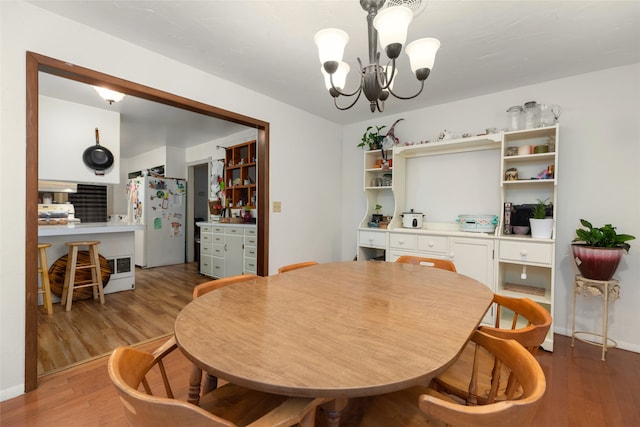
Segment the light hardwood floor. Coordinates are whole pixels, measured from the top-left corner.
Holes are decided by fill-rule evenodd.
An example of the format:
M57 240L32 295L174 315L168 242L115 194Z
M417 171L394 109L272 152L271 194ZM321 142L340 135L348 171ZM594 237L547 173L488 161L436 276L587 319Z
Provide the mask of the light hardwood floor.
M580 342L572 350L569 337L555 335L555 353L539 352L537 357L545 373L547 381L547 390L532 426L537 427L566 427L599 426L623 427L640 426L640 354L616 349L610 350L606 362L601 362L599 349ZM40 378L38 389L0 404L0 426L45 426L49 427L68 426L126 426L120 401L109 379L106 367L107 357L103 357L87 363ZM191 363L178 352L174 352L168 364L170 377L177 398L186 400ZM361 401L348 405L342 426L354 426L358 424L360 411L358 405ZM163 339L139 346L151 350L162 344ZM319 413L317 427L323 427L323 416Z
M178 313L192 298L193 286L212 279L197 274L197 262L170 266L146 269L136 268L136 286L134 290L114 293L105 295L105 305L93 300L74 301L70 312L64 311L60 304L54 304L54 315L47 315L43 310L39 310L38 321L38 376L45 375L109 353L118 346L140 343L172 333L175 319Z

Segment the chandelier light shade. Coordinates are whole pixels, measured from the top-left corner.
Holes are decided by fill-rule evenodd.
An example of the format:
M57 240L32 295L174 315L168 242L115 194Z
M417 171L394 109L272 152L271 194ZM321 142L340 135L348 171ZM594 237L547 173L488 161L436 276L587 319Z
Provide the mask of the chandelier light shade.
M378 34L381 46L385 49L387 56L391 59L397 58L401 52L401 48L406 42L408 28L413 18L413 13L409 8L402 6L385 8L375 16L373 24Z
M401 53L406 41L408 29L414 15L411 9L402 5L394 5L381 10L386 0L360 0L361 7L367 12L369 59L368 65L363 66L361 59L357 58L360 70L360 85L352 92L343 92L349 67L343 60L344 49L349 38L346 32L333 28L321 30L315 34L314 41L317 45L326 87L333 98L336 108L343 110L351 108L358 100L363 92L369 101L371 112L384 111L384 101L391 95L399 99L411 99L417 97L424 88L424 83L434 65L435 57L441 43L435 38L424 38L415 41L406 46L405 50L410 60L411 68L420 84L418 92L411 96L402 96L393 92L393 84L397 76L396 60ZM378 52L378 37L389 62L385 65L380 64L380 52ZM346 107L338 105L339 96L356 98Z
M322 64L329 62L336 62L340 63L343 59L344 49L349 39L349 37L347 33L341 30L333 28L330 28L319 31L314 37L314 41L318 47L320 60Z
M126 95L116 91L115 91L101 87L93 86L93 87L99 95L101 97L111 105L115 102L120 102Z
M350 70L350 66L344 62L340 62L336 71L332 76L325 71L324 67L321 67L321 71L324 76L325 80L325 85L328 91L332 88L331 78L333 82L336 88L343 89L345 85L347 76Z
M408 45L405 50L408 56L409 56L411 69L416 74L422 69L432 69L435 61L435 56L440 46L439 40L432 38L424 38L413 41Z

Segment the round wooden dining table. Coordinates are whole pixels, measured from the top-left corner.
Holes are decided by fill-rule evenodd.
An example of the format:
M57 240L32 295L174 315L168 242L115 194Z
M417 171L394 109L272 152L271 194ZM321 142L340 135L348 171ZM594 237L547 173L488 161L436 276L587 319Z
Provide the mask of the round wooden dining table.
M345 402L347 398L383 394L428 382L453 363L490 306L493 294L488 287L472 278L453 272L417 265L369 261L351 261L321 264L280 274L233 284L208 293L187 304L179 314L175 323L175 338L183 353L194 363L210 374L248 388L284 395L306 397L323 397Z

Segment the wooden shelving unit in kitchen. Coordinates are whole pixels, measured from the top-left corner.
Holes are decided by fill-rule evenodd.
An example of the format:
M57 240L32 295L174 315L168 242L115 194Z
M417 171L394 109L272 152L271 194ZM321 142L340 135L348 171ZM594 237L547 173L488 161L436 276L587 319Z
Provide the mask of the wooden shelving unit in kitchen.
M227 207L238 208L247 206L252 209L255 209L257 197L256 182L257 173L256 140L252 140L247 142L226 148L226 159L225 178Z

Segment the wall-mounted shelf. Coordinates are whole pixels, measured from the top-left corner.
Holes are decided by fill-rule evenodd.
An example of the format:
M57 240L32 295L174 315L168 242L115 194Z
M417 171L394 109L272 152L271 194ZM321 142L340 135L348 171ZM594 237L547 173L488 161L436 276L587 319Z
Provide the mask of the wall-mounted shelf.
M483 135L472 137L447 140L404 146L398 146L394 148L394 157L399 157L410 158L432 155L458 153L461 152L486 150L499 148L501 144L501 133L494 133L496 134Z

